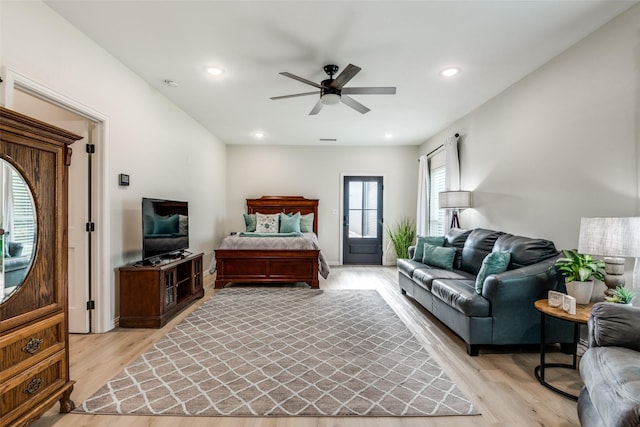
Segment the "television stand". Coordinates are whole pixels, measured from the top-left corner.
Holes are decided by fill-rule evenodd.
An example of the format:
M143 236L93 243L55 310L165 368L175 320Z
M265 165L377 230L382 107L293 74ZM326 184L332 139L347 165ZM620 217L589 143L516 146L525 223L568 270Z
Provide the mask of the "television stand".
M175 315L197 299L204 296L203 281L203 267L202 262L203 252L170 261L164 261L159 264L138 266L130 265L119 268L120 284L120 315L119 326L135 328L159 328L163 326Z

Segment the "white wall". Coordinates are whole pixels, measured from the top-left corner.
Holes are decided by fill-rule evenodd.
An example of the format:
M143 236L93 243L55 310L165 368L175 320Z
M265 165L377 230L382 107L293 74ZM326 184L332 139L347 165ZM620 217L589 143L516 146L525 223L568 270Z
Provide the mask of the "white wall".
M479 108L424 143L419 150L423 153L442 143L447 136L457 131L463 136L460 151L462 189L474 191L474 208L461 213L461 222L467 227L486 227L529 236L549 238L560 248L577 248L580 218L584 216L634 216L639 214L638 163L638 146L640 142L640 5L632 8Z
M341 263L340 253L341 211L341 175L384 175L384 221L392 227L403 215L415 220L418 146L382 147L317 146L313 147L265 145L228 145L227 150L227 215L226 232L243 230L244 225L242 213L246 212L246 199L270 195L282 196L295 195L319 199L319 239L321 248L329 263L335 265ZM389 256L385 250L384 264L395 262L392 248ZM383 248L387 246L387 237L385 232Z
M110 227L109 242L110 248L109 283L111 299L107 308L112 318L119 313L116 289L116 268L140 258L141 252L141 229L140 206L142 196L186 200L190 202L190 240L192 252L205 252L210 259L214 244L222 236L225 211L225 145L100 47L41 2L14 2L2 1L0 5L0 66L9 68L108 117L109 139L105 142L109 164L105 175L109 187ZM130 174L131 187L118 187L117 182L118 173Z

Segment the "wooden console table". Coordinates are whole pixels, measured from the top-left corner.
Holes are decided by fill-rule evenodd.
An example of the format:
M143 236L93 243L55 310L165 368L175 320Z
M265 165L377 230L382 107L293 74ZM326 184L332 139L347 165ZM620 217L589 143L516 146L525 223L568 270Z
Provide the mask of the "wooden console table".
M195 300L204 296L202 253L175 260L169 260L153 266L139 266L131 265L119 268L120 280L120 315L119 326L137 328L160 328L177 313Z

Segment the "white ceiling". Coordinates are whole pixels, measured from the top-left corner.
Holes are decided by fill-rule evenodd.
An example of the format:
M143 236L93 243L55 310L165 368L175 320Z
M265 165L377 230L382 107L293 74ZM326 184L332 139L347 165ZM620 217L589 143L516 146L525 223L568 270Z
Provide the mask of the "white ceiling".
M633 5L636 1L597 0L405 1L168 1L53 0L46 3L227 144L251 144L256 143L321 145L320 138L337 138L339 145L417 145L508 87ZM269 97L311 91L315 88L278 74L284 70L318 83L327 77L321 67L332 62L343 69L350 63L363 68L346 86L397 86L397 95L351 95L372 110L364 116L343 104L326 107L316 116L307 115L317 101L316 95L278 100ZM439 71L452 65L462 70L456 78L442 78ZM220 66L226 72L217 79L205 73L205 66ZM165 78L179 82L178 88L163 85ZM260 142L254 136L256 130L266 134ZM389 131L393 138L384 138Z

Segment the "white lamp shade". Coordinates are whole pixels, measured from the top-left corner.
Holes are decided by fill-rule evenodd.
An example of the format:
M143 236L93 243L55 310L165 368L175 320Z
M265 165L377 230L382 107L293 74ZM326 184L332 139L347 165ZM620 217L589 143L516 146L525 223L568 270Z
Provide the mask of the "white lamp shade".
M472 192L468 191L447 191L439 193L439 207L442 208L458 209L469 208L472 206Z
M595 218L581 218L578 248L579 253L604 256L617 257L631 257L636 258L640 257L640 217L599 217Z

